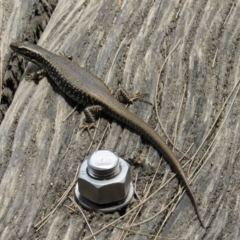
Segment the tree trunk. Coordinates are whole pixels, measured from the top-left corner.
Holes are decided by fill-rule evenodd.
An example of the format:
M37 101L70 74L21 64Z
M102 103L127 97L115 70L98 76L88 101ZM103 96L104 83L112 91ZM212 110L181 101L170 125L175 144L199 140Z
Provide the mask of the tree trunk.
M65 120L76 104L45 78L38 83L29 82L23 77L3 120L0 127L0 235L2 239L84 239L96 232L96 239L146 239L235 239L239 239L240 203L239 151L240 147L239 73L240 1L202 1L134 0L130 1L118 0L92 1L43 1L14 1L2 4L2 29L1 33L2 59L2 106L11 100L7 99L9 86L8 81L18 83L25 67L21 57L10 51L9 46L10 42L28 40L56 53L65 53L72 56L73 60L100 78L113 90L120 84L131 93L147 93L146 99L153 103L155 107L140 101L128 108L151 125L163 138L174 151L189 178L206 229L201 227L188 194L181 195L181 184L168 163L151 145L132 130L104 115L100 117L99 127L101 131L82 132L80 128L85 120L81 105ZM115 152L131 164L136 194L127 209L111 214L94 213L78 207L74 202L75 177L79 166L89 154L96 150L99 144L101 149L108 149ZM43 225L39 224L58 204L57 209ZM156 191L140 208L138 203ZM71 189L58 205L60 199L71 184ZM107 225L125 214L127 214L109 227ZM29 64L26 71L32 71L34 66ZM104 226L108 227L100 231Z

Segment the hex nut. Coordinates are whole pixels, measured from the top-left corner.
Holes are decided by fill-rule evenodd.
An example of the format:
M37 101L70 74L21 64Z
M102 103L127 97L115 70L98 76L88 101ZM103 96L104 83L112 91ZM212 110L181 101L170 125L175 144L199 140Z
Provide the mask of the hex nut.
M119 157L119 161L121 169L120 173L115 177L110 179L104 180L95 179L89 176L87 169L88 165L88 160L84 161L80 169L78 176L78 189L82 196L91 201L97 204L107 204L122 200L126 197L129 191L131 180L131 175L130 166L127 162L120 158Z

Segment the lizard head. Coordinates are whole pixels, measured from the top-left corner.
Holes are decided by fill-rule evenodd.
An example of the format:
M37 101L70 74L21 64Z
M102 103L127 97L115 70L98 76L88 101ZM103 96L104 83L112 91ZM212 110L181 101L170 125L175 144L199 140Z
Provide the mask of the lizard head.
M34 63L38 63L38 60L42 58L42 51L39 51L39 49L43 49L42 48L34 44L27 42L14 42L10 44L10 48L16 52L23 56L28 60Z

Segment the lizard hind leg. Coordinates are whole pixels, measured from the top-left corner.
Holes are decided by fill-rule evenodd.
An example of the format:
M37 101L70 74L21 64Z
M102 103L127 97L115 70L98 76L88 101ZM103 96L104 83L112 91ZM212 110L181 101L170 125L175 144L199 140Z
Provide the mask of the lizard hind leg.
M90 131L88 131L92 128L97 128L100 132L100 129L96 127L95 122L95 116L99 114L103 109L103 107L99 105L94 105L89 107L88 107L84 109L84 113L86 118L86 120L83 124L83 126L81 126L82 131L83 131L87 130L90 136Z
M120 86L114 91L113 95L117 98L116 99L122 103L127 104L134 104L134 102L138 100L138 101L142 101L152 105L152 103L148 101L144 98L147 94L142 94L138 93L134 94L136 95L130 96L125 89Z

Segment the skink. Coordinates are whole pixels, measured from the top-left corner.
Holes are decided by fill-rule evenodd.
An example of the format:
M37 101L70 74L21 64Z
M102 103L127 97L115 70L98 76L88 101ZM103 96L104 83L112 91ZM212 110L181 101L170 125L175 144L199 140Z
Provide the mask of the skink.
M204 226L199 213L195 198L189 185L183 170L178 160L170 149L159 135L146 123L134 114L125 108L123 104L118 101L111 93L107 86L98 78L86 70L68 59L50 52L36 45L26 42L10 43L11 49L23 56L27 59L45 70L48 76L53 80L60 90L76 102L86 107L96 106L92 109L99 112L101 111L128 126L144 137L160 152L166 157L182 181L188 193L194 207L199 220L202 226Z

